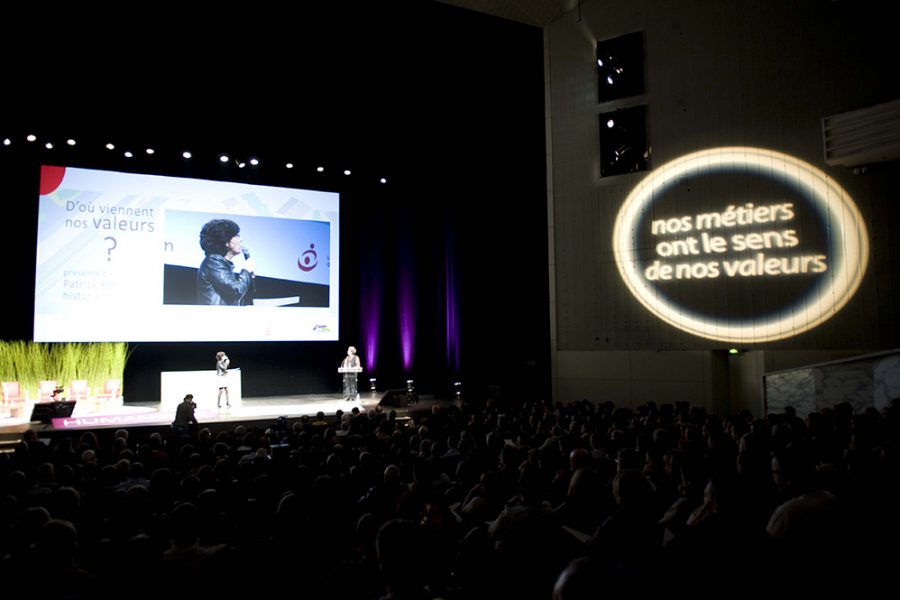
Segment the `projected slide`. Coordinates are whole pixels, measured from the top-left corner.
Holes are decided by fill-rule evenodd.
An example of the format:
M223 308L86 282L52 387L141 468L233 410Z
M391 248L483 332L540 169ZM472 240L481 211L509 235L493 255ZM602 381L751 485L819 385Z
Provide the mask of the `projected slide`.
M73 168L46 166L41 169L35 290L34 340L39 341L292 341L338 340L339 256L339 197L336 193Z

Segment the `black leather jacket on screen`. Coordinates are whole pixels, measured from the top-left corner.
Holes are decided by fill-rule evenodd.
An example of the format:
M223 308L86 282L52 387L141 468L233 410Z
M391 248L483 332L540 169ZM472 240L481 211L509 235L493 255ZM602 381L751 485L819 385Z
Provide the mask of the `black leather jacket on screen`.
M197 278L197 300L200 305L240 305L251 284L251 275L247 270L243 270L239 273L233 273L233 263L220 254L209 254L200 265Z

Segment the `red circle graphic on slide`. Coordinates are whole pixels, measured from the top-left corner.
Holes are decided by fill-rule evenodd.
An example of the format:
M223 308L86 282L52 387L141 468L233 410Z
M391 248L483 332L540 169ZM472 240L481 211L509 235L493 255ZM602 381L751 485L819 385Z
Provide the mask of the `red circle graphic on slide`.
M42 165L40 179L40 195L47 195L55 191L59 186L64 178L66 169L63 167L50 166Z

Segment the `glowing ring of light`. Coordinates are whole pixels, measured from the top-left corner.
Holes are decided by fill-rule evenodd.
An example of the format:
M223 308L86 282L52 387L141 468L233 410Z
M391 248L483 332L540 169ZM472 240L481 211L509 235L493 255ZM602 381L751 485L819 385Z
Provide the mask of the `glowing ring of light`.
M823 172L810 164L783 153L753 147L722 147L692 153L665 164L643 179L631 192L619 210L613 232L613 249L618 270L630 291L650 312L671 325L700 337L729 342L758 343L791 337L815 327L827 320L844 307L860 286L867 266L869 254L868 237L865 224L853 200L845 190ZM639 268L634 246L638 226L644 213L658 195L687 175L694 176L724 170L732 170L737 167L766 176L777 176L801 189L820 213L824 222L833 224L832 234L834 240L829 249L833 267L829 272L831 282L785 315L779 314L754 320L746 324L735 325L689 314L685 309L657 294L644 278Z

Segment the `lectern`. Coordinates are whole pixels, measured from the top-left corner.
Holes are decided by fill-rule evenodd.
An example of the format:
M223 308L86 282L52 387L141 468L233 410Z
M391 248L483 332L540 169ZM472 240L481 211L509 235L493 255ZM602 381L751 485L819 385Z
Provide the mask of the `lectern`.
M357 375L364 369L360 366L354 367L339 367L337 371L343 375L343 393L346 400L356 400L358 394L357 391Z

